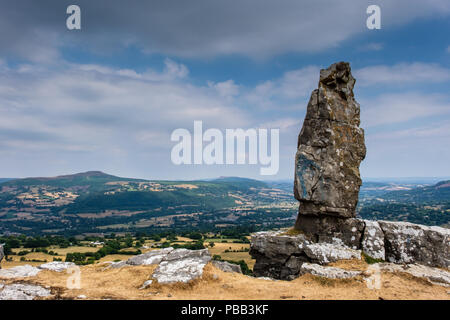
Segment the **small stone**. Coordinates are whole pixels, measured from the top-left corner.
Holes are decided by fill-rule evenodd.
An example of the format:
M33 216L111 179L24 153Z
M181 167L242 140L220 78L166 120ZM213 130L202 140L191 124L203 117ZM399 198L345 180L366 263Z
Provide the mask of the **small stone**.
M216 260L211 263L217 268L225 272L240 273L242 274L242 271L240 265L234 264L224 261L216 261Z
M153 282L153 280L148 280L146 281L145 281L141 287L138 289L141 290L148 288Z

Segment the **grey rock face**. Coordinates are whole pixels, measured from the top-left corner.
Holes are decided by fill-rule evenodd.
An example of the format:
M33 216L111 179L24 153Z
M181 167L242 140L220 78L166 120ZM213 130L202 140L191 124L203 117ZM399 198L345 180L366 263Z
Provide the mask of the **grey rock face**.
M419 263L425 265L450 268L450 230L445 228L437 227L431 227L404 222L395 222L379 221L379 224L384 233L386 256L386 261L397 263Z
M295 164L294 196L300 202L299 215L328 216L333 216L346 218L355 217L355 213L361 181L359 171L360 162L365 158L366 150L364 142L364 131L359 127L360 121L360 107L354 98L353 89L355 82L348 63L342 62L331 65L328 69L321 70L318 89L313 91L308 105L305 119L299 136Z
M225 272L238 273L242 274L242 271L240 265L234 264L224 261L212 261L212 264L217 268Z
M328 216L318 217L302 215L299 215L297 219L295 228L302 231L317 242L326 242L331 243L335 242L335 239L340 239L343 243L345 245L353 249L360 249L362 234L364 230L364 223L361 219L351 218L346 219Z
M2 287L0 287L0 300L32 300L38 297L47 297L51 295L50 290L44 288L36 285L20 284L12 284L10 285L5 285Z
M178 282L186 283L202 276L204 267L212 259L207 249L202 250L198 250L176 249L167 254L167 256L162 260L152 276L158 283L167 284Z
M371 257L401 264L418 264L437 267L449 268L450 262L450 230L438 227L431 227L402 222L370 221L355 219L337 219L342 223L334 225L325 218L327 222L319 223L317 228L324 232L322 236L317 236L313 239L303 234L293 235L286 235L281 231L259 232L252 235L251 240L250 254L256 259L254 270L254 275L286 280L291 280L297 277L306 270L301 267L306 263L322 264L344 259L361 259L361 250ZM354 241L361 241L360 250L348 246L351 234L355 237ZM322 221L312 217L312 221Z
M368 255L373 258L378 259L386 260L385 255L384 238L384 234L378 222L374 221L364 220L365 226L364 233L362 239L362 250Z
M303 263L315 263L324 264L342 259L361 259L361 252L347 247L340 239L336 238L332 239L333 243L321 242L315 242L311 240L303 234L293 235L287 235L282 231L270 232L259 232L252 235L251 241L250 254L256 261L253 271L257 277L268 277L276 279L289 280L295 279L301 272Z
M345 270L340 268L332 267L325 267L318 264L304 263L301 267L300 274L304 274L308 273L313 275L327 278L332 279L341 279L352 278L362 274L362 272Z
M250 255L256 260L253 270L254 274L259 277L268 277L278 279L283 279L290 280L298 275L299 269L302 262L308 261L306 256L303 251L303 245L311 243L303 234L293 236L284 234L284 231L270 232L260 232L252 234L251 239Z

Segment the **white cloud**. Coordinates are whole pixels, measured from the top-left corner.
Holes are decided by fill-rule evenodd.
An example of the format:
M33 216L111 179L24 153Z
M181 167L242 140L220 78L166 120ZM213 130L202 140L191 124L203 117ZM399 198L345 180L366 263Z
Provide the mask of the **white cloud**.
M300 110L306 108L306 103L311 93L318 86L320 66L307 66L303 68L285 72L281 77L263 82L248 91L245 96L245 100L250 104L267 109L283 109Z
M361 51L380 51L384 48L384 44L382 43L375 42L373 43L369 43L365 45L360 46L359 49Z
M394 84L407 85L413 83L433 83L450 81L450 69L437 64L421 63L415 62L417 63L402 63L391 66L383 65L379 65L362 68L354 71L354 75L359 85L364 86L369 86L382 84L385 85Z
M132 1L132 4L120 0L98 1L81 1L82 14L86 13L89 18L82 21L82 32L67 32L64 27L64 3L55 5L54 1L44 1L22 0L20 4L16 1L3 1L0 17L0 53L17 56L35 61L44 61L51 62L60 57L57 48L79 46L93 51L109 54L119 48L135 46L146 52L163 54L178 57L211 57L236 54L259 58L294 52L314 52L336 47L353 36L367 32L366 23L366 9L373 1L365 0L358 1L266 0L242 0L238 2L200 0L194 1L174 0L169 3L162 1ZM383 29L406 24L419 18L444 17L450 15L450 5L448 0L423 1L418 0L385 1L382 5L382 23Z
M211 81L208 82L208 86L215 89L221 97L231 97L235 96L239 94L239 86L235 84L236 83L232 80L227 80L227 81L215 83Z
M447 97L439 95L422 94L421 93L405 93L383 94L371 100L363 99L360 100L361 106L362 127L371 127L381 125L400 123L416 119L422 120L427 117L441 115L450 115L450 103Z

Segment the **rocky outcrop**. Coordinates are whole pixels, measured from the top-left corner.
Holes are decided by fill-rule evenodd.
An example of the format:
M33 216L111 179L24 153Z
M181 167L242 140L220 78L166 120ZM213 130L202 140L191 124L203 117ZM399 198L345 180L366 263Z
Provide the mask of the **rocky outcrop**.
M250 253L256 260L254 271L255 275L283 279L292 279L308 270L312 273L321 274L325 272L320 265L343 259L361 259L361 252L374 259L385 260L397 263L417 263L425 265L448 268L450 264L450 230L437 227L429 227L399 222L376 222L357 219L355 211L361 184L359 166L365 155L364 131L360 127L360 107L353 96L354 80L349 63L340 62L320 71L319 86L311 95L302 129L299 135L295 160L294 196L299 202L299 213L294 228L299 234L295 235L278 232L257 233L252 236Z
M242 274L241 266L236 264L234 264L224 261L218 261L216 260L211 263L217 268L225 272L238 273Z
M302 267L305 263L324 264L343 259L361 259L361 252L348 247L340 239L334 238L332 243L324 242L315 242L303 234L291 235L282 231L273 232L268 232L259 232L252 235L250 253L256 261L253 271L257 277L268 277L276 279L291 280L299 276L302 272Z
M354 219L359 221L362 226L360 242L356 249L347 246L344 240L340 239L341 232L332 233L327 237L318 241L302 233L291 235L283 231L258 232L252 235L250 253L256 260L253 272L257 276L271 277L276 279L291 280L297 277L305 271L303 267L305 263L324 265L330 262L346 259L361 259L361 251L373 258L401 264L418 264L437 267L449 268L450 254L450 230L438 227L430 227L402 222L371 221Z
M361 181L359 171L360 162L365 158L366 150L364 142L364 131L359 127L360 121L360 107L354 98L353 89L355 83L349 63L341 62L332 65L327 69L321 70L318 88L312 92L302 129L299 135L295 163L294 196L300 202L299 211L299 217L303 215L314 216L331 216L345 218L355 217L355 213ZM297 223L296 228L302 226Z
M14 284L6 285L0 284L0 300L33 300L36 298L42 298L47 297L51 295L51 291L40 286L36 285L24 284L19 284L18 283Z
M112 262L108 268L120 268L128 266L153 265L158 265L158 266L151 276L154 280L150 280L143 284L142 289L146 288L155 282L165 284L180 282L186 283L190 281L201 277L205 266L211 259L208 249L199 250L177 249L171 247L157 250L153 250L143 254L135 256L125 261L117 262Z

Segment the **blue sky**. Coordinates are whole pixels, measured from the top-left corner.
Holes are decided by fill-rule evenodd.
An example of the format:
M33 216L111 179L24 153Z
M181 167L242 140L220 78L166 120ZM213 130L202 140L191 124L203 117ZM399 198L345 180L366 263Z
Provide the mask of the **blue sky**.
M234 4L229 1L129 1L76 1L82 12L82 31L68 31L65 26L67 1L6 1L0 0L0 177L50 176L98 169L115 175L156 179L194 179L221 176L243 176L260 179L292 179L297 136L300 131L311 91L316 88L320 69L338 61L349 61L356 79L355 96L361 107L362 126L366 131L367 156L361 167L362 177L409 177L450 176L450 4L447 0L421 1L417 0L355 1L244 0ZM259 176L259 165L214 166L196 165L176 166L171 163L170 152L174 144L170 139L171 132L178 128L193 129L193 120L202 120L205 128L280 128L280 169L278 175L271 177ZM366 25L366 9L369 4L381 5L382 30L367 30Z

